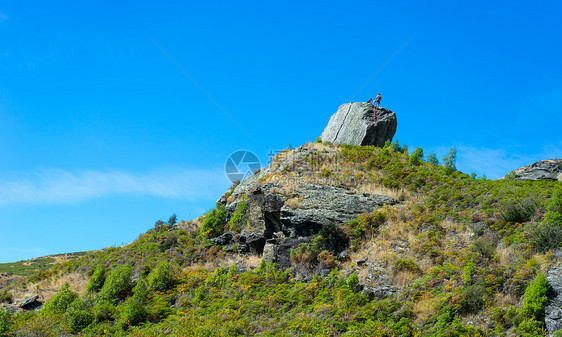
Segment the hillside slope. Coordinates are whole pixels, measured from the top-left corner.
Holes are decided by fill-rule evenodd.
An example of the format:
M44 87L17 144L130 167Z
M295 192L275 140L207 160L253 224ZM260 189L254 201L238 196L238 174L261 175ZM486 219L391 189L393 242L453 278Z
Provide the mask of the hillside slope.
M17 300L36 293L45 304L39 312L0 313L0 332L18 336L42 335L221 336L255 335L268 336L507 336L516 335L541 336L546 334L544 307L551 296L546 276L559 261L558 247L562 241L562 190L559 181L478 180L455 170L452 156L444 166L436 165L434 155L426 163L421 148L411 152L397 143L381 148L312 143L280 153L269 166L227 192L213 210L196 220L159 222L130 245L89 253L20 284L13 284L3 290ZM60 288L56 296L41 290L55 286Z

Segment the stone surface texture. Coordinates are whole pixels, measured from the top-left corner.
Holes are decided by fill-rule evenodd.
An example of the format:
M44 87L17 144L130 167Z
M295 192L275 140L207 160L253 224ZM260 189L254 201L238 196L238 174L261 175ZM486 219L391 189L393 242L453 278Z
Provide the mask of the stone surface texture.
M547 180L562 181L562 159L550 159L536 162L532 164L518 169L499 179L511 178L515 180Z
M332 115L327 126L320 137L323 142L330 142L334 144L367 145L373 145L382 148L387 140L391 141L397 129L397 121L396 114L392 111L384 108L376 107L369 103L355 102L342 104L334 115ZM376 114L376 124L375 121L375 112Z

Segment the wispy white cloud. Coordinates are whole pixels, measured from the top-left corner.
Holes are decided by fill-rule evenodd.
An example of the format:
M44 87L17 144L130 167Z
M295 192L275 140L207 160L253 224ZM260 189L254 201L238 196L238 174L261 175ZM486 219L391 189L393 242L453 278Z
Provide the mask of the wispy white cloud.
M69 171L56 169L52 170L45 170L29 173L22 177L0 179L0 205L27 203L70 203L114 195L152 196L162 198L193 200L200 198L211 198L218 197L217 193L222 192L229 183L223 170L217 169L207 170L178 168L174 167L156 170L144 173L135 173L116 170L106 171L84 170Z
M4 22L4 21L8 20L9 16L3 13L0 13L0 23Z

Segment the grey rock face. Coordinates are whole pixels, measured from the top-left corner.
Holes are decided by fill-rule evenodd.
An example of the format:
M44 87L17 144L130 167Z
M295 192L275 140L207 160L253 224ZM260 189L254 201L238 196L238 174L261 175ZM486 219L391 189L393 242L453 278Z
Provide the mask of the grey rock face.
M530 165L520 168L501 178L501 179L505 179L506 177L511 176L516 180L555 180L562 181L562 159L551 159L547 160L539 161Z
M390 110L383 108L375 108L371 103L353 102L341 105L336 113L332 115L328 124L320 137L323 142L330 142L334 144L367 145L372 145L382 147L388 139L391 141L396 131L397 125L397 121L396 114ZM375 112L376 114L376 125L375 122Z
M312 231L320 229L324 224L343 224L365 211L369 212L385 204L393 204L394 200L390 197L377 195L356 194L342 188L324 185L300 184L298 190L297 195L302 200L296 209L285 206L281 207L281 221L285 224L290 224L302 235L312 235L306 231Z
M384 299L393 295L397 290L393 287L389 285L383 285L375 287L364 286L362 292L363 294L367 296L371 299L377 298L382 299Z
M272 263L276 262L277 251L277 247L276 244L270 243L266 243L264 247L263 254L263 260L267 263Z
M215 238L212 238L211 241L216 244L219 245L226 245L230 244L234 242L234 237L235 233L230 231L228 231Z
M550 336L555 332L562 329L562 266L552 268L548 272L547 279L551 287L548 293L547 292L548 301L545 307L545 325Z

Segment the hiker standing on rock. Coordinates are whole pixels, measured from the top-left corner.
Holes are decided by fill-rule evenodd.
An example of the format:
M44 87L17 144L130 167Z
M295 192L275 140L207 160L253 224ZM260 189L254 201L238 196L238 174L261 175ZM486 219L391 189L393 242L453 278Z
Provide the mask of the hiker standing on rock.
M380 94L381 93L378 93L375 99L374 104L377 108L378 107L380 106L380 102L382 98Z

